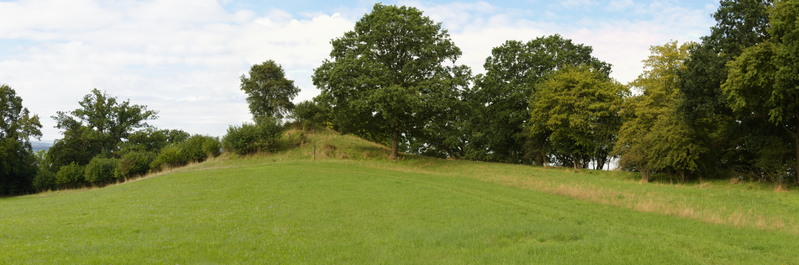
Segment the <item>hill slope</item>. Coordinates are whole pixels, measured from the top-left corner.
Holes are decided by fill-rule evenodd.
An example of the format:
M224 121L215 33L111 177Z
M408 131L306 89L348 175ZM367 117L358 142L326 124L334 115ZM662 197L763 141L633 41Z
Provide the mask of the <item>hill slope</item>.
M221 263L359 263L605 263L798 263L793 255L798 249L795 220L797 200L795 193L775 193L756 183L729 185L723 183L672 185L634 182L631 175L618 172L567 172L563 170L406 156L398 162L385 162L389 150L379 145L326 131L313 134L291 131L283 139L296 147L276 154L245 157L227 156L142 180L99 189L55 192L0 200L0 263ZM317 161L312 160L314 141L317 145Z

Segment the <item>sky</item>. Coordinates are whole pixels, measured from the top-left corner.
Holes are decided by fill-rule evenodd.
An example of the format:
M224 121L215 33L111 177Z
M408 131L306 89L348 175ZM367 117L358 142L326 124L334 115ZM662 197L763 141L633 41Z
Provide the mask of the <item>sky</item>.
M78 102L95 87L112 96L159 111L158 118L147 123L162 129L181 129L193 134L223 136L230 125L237 125L251 120L244 92L240 88L240 78L253 65L271 59L282 65L287 75L302 90L293 102L310 100L321 92L312 85L311 74L330 55L330 41L353 29L354 23L371 10L376 1L343 1L155 0L144 1L40 0L0 1L0 84L8 84L23 100L23 106L41 118L43 141L49 142L63 137L51 117L58 111L72 111L79 107ZM383 4L412 6L421 10L434 21L441 22L463 54L456 63L470 66L474 74L484 73L483 64L493 48L509 40L527 41L539 37L556 34L594 48L594 56L613 65L611 76L624 84L633 81L643 70L642 61L650 54L649 47L675 40L680 42L699 41L715 23L710 15L718 8L718 1L701 0L645 1L636 0L476 1L400 1L383 1Z

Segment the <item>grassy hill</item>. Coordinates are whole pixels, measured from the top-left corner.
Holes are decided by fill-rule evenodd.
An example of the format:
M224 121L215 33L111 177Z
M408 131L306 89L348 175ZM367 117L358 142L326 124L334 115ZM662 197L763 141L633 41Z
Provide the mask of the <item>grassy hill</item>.
M283 137L289 151L242 157L226 155L210 161L104 188L49 192L0 200L0 263L54 263L291 264L390 263L453 264L472 263L527 264L550 263L561 264L590 263L594 264L649 263L797 264L799 197L795 192L775 192L769 184L720 181L673 185L666 183L641 183L628 172L574 171L563 168L538 168L526 166L437 159L405 155L400 161L387 162L388 148L350 136L342 136L329 131L310 132L290 131ZM313 161L313 143L318 153Z

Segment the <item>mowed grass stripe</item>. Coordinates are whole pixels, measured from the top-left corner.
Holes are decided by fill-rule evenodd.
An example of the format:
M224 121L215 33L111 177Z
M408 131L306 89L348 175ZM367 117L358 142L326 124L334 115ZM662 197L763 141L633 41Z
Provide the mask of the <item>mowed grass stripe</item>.
M668 216L645 213L456 176L374 169L346 161L274 163L179 173L80 193L0 199L0 242L2 263L44 262L49 263L212 263L226 264L247 263L354 263L383 264L543 263L562 264L585 263L609 264L628 263L710 263L741 264L796 263L791 255L798 249L795 236L775 232L715 225Z

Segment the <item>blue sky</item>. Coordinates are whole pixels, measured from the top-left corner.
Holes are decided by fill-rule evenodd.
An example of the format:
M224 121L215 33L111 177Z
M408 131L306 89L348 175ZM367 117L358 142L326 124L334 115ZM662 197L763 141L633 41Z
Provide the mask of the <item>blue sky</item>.
M352 29L354 23L374 5L375 1L316 1L156 0L146 1L40 0L0 1L0 83L9 84L22 97L24 106L42 118L44 141L62 138L51 117L57 111L73 111L81 97L95 88L161 112L159 119L150 123L160 128L182 129L188 132L221 136L230 124L239 124L250 119L243 92L239 88L239 78L251 65L272 59L280 63L302 91L295 101L308 100L320 93L311 83L311 74L330 53L329 41ZM592 46L596 57L613 64L612 76L623 83L631 82L643 70L641 61L648 56L650 45L661 45L671 40L698 41L700 36L707 35L714 22L710 16L718 6L718 1L570 0L556 1L532 1L383 1L387 4L415 6L448 29L455 43L464 53L457 63L470 66L475 74L483 72L482 65L490 50L508 40L527 40L556 33L580 43Z

